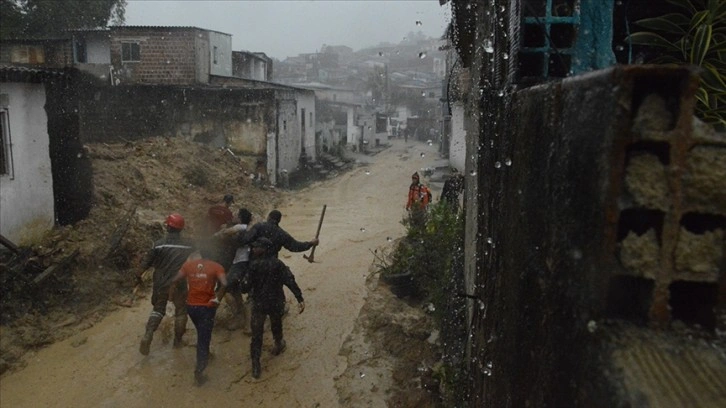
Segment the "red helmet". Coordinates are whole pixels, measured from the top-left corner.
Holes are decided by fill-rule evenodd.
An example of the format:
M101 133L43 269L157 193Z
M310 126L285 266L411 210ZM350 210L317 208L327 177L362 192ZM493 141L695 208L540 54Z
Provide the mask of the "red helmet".
M169 215L168 215L166 219L166 224L167 226L178 230L182 230L183 229L185 225L185 221L182 215L181 215L177 213L173 213Z

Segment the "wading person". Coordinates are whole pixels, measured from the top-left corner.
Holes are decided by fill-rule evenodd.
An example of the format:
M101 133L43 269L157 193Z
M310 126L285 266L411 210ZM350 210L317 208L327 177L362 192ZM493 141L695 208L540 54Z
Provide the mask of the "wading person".
M272 243L271 253L273 257L277 258L279 252L283 247L292 252L304 252L319 244L319 240L316 238L310 241L304 242L298 241L283 229L279 225L282 215L279 210L272 210L269 214L267 220L264 222L256 224L251 228L243 233L238 233L238 241L240 245L246 245L260 238L268 238Z
M196 361L194 376L197 385L201 385L206 381L206 377L203 373L208 364L209 356L209 350L216 312L219 302L214 290L218 283L224 288L227 284L224 270L221 265L209 259L209 249L202 249L196 258L186 261L172 281L170 296L174 297L177 289L177 283L186 278L187 290L188 294L186 300L187 311L197 331Z
M148 356L154 333L160 324L166 312L167 301L171 300L175 307L174 334L174 347L182 346L182 337L185 331L187 319L186 302L186 288L183 284L175 293L173 298L169 297L170 288L174 277L193 250L191 242L180 235L185 225L185 220L180 214L172 213L166 219L167 236L154 243L152 249L148 252L140 270L136 275L137 285L141 284L141 276L149 267L154 267L153 278L153 288L151 301L153 309L148 319L145 332L140 343L140 353Z
M209 225L208 226L211 234L216 232L233 221L234 216L230 208L232 203L234 203L234 196L228 194L223 197L223 201L222 203L211 206L208 210L207 216Z
M278 355L286 349L286 343L283 337L282 318L284 313L285 299L283 286L287 286L298 302L299 313L303 312L305 308L302 292L296 282L293 274L285 264L274 256L274 247L272 241L266 238L260 238L251 244L253 256L249 269L250 294L252 305L252 315L251 319L252 335L250 350L252 365L252 375L255 379L261 376L261 367L260 360L262 348L265 317L270 316L270 326L275 344L272 350L272 355Z
M238 323L243 329L243 333L250 334L249 313L247 309L246 304L243 300L243 293L247 293L250 289L245 285L250 255L250 250L249 245L237 246L235 235L248 229L253 217L250 211L245 208L241 208L238 213L238 223L215 234L222 241L225 246L232 244L236 247L231 265L228 270L227 276L228 286L220 292L219 299L222 300L225 293L229 293L233 299L234 303L234 321L231 329L237 328Z

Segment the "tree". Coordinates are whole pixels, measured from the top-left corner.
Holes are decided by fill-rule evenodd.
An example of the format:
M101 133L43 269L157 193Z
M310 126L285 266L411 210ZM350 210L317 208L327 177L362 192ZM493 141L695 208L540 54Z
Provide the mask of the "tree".
M0 32L1 38L13 38L30 37L35 38L50 37L60 35L66 30L75 29L105 27L110 21L114 24L123 24L127 0L121 0L0 0L0 21L2 21Z

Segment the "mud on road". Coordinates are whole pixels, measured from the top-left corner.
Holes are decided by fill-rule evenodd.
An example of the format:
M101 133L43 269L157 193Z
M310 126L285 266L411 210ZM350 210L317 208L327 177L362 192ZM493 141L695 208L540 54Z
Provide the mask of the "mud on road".
M371 251L390 244L389 239L403 236L404 205L411 173L429 166L436 156L435 147L420 143L393 140L391 147L374 156L359 155L356 167L334 179L316 183L298 192L270 196L267 201L253 202L256 216L276 207L284 213L281 225L296 238L306 240L313 238L322 206L327 205L326 217L320 235L321 244L315 252L315 263L308 263L301 255L282 251L281 257L292 269L305 297L306 311L296 315L294 306L283 324L288 347L285 353L276 357L268 353L273 344L269 331L265 334L262 362L262 377L257 381L250 376L249 339L240 330L230 331L226 327L229 311L222 305L212 339L213 358L207 371L210 380L200 388L193 385L195 331L189 322L185 339L188 345L176 350L167 342L169 322L165 322L155 336L149 357L139 354L138 345L150 307L148 290L125 307L110 311L99 310L95 319L84 324L69 323L70 337L24 355L25 368L5 373L0 380L0 405L18 407L64 406L97 407L198 406L204 404L231 403L266 407L403 406L413 403L430 404L428 391L419 392L423 384L417 369L434 361L436 336L420 307L402 302L376 283L371 268L373 258ZM152 218L167 210L163 209L143 215ZM243 197L238 203L248 205Z

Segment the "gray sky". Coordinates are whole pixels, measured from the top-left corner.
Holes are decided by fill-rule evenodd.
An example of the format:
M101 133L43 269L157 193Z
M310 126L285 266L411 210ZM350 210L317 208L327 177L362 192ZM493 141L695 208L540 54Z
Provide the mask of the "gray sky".
M356 50L384 42L398 43L410 32L422 31L426 36L441 37L450 18L449 6L440 6L438 0L377 0L358 1L352 0L324 1L301 0L291 1L273 0L181 1L161 0L128 0L126 11L126 25L160 25L193 26L232 34L233 50L259 51L279 59L319 50L323 44L334 45L346 45Z

